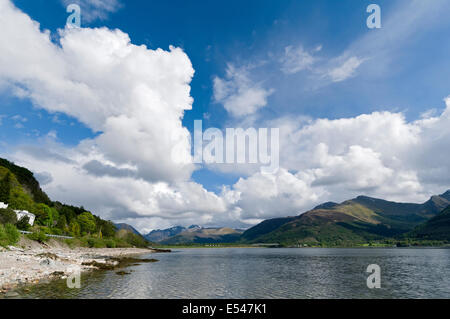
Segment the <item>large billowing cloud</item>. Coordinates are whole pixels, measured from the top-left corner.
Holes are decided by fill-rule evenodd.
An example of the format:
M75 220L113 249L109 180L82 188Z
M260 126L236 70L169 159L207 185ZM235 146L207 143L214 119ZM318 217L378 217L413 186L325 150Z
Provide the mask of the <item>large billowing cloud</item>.
M19 96L31 99L36 106L52 112L61 112L73 116L99 134L97 138L83 142L81 148L86 155L99 153L109 160L121 165L128 164L135 166L140 176L149 181L176 181L189 179L193 167L183 162L172 161L173 145L178 145L179 157L190 157L190 133L182 125L181 120L184 111L192 108L189 84L194 73L190 60L181 49L171 47L169 51L159 50L149 50L145 47L131 44L128 35L119 30L97 29L61 29L60 47L52 42L48 32L41 32L38 24L12 6L9 1L1 0L0 7L2 37L0 59L0 80Z
M82 204L100 214L117 219L144 217L157 217L198 220L208 223L211 219L210 214L225 211L222 200L189 180L194 167L189 161L182 160L190 157L190 134L181 122L185 110L191 109L193 100L190 94L190 84L194 71L188 56L181 49L172 47L167 51L161 49L153 50L131 44L129 36L119 30L81 28L60 30L59 45L52 42L49 31L40 31L40 26L6 0L0 0L0 30L2 37L0 52L0 83L3 88L22 98L30 99L36 107L73 116L97 133L96 137L84 140L73 149L59 144L54 136L41 141L37 146L19 146L11 156L17 163L26 165L40 176L47 176L45 188L53 198L71 203Z
M450 148L450 98L446 98L446 109L439 116L426 118L412 122L407 122L401 113L377 112L350 118L331 120L326 119L310 120L290 118L282 118L270 122L268 126L280 127L280 157L282 169L274 176L257 173L241 179L231 188L224 190L224 194L231 206L238 210L242 219L261 219L289 214L295 215L303 212L318 203L331 200L340 201L362 194L393 200L417 202L425 201L429 196L442 192L450 188Z

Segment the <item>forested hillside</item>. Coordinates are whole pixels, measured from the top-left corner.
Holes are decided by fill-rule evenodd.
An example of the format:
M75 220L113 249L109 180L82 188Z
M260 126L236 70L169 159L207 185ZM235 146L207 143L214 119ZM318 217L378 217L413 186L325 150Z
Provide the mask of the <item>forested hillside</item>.
M7 225L8 230L12 231L11 224L19 229L34 232L28 237L44 242L47 238L46 234L70 236L75 238L67 240L69 244L93 247L144 247L149 244L143 237L127 230L118 230L111 221L104 220L82 207L77 207L50 200L46 193L41 189L39 183L34 177L33 173L27 169L16 165L4 159L0 159L0 201L9 205L7 209L0 209L0 224ZM30 226L27 218L18 221L14 210L24 210L36 215L36 220L34 226ZM0 227L0 245L2 236L6 238L4 225ZM3 243L10 244L9 240L3 239Z

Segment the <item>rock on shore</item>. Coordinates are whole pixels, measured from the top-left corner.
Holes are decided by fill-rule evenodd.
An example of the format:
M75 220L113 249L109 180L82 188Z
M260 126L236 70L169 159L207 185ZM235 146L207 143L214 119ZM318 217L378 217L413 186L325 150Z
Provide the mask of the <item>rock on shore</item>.
M56 244L49 246L45 246L34 243L31 245L25 245L25 249L14 247L0 248L0 293L6 293L15 288L21 284L36 284L43 280L62 278L64 279L78 269L82 271L86 271L103 268L104 269L112 268L120 263L118 259L130 256L137 255L148 254L153 250L136 248L79 248L71 249L60 244Z

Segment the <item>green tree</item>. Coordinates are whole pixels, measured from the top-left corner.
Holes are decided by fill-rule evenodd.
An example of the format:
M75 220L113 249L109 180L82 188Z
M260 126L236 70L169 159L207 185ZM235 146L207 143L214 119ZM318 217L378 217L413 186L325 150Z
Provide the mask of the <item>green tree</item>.
M67 220L65 215L60 214L58 219L56 227L60 229L65 232L69 231L68 230L67 223L68 225Z
M11 174L9 171L5 176L0 182L0 202L6 203L10 203L9 202L11 187Z
M58 211L55 208L47 206L46 204L37 204L34 210L37 217L37 221L39 225L50 227L54 227L58 223L59 215Z
M111 221L107 221L99 219L98 221L97 219L97 225L102 233L103 237L107 238L111 238L115 236L116 231L116 227L114 225Z
M57 225L59 218L60 215L58 211L53 207L51 207L50 210L50 216L49 223L48 227L53 227Z
M70 231L73 235L75 237L81 236L80 235L80 231L81 231L79 223L75 220L72 220L70 223L69 227Z
M17 243L20 237L20 234L15 226L11 224L8 224L4 225L0 225L0 246L4 246L13 245Z
M81 230L82 233L86 233L90 234L90 233L95 231L96 227L95 219L93 215L92 214L88 212L84 212L77 217L77 220L80 226Z
M15 185L17 186L12 187L10 194L9 205L12 209L23 210L25 210L34 213L35 211L35 204L31 197L23 191L22 187L19 185Z
M3 224L16 224L17 222L17 216L15 212L12 209L8 208L6 209L0 209L0 223Z
M44 226L49 226L52 214L50 207L49 207L45 204L37 204L35 210L37 224Z
M29 218L28 216L24 216L16 223L16 227L20 230L28 231L31 227L31 225L29 223Z

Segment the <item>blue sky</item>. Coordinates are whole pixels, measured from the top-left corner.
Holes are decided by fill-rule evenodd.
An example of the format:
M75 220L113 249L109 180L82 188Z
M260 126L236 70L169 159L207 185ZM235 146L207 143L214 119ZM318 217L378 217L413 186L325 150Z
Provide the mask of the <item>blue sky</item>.
M291 119L300 123L304 119L310 123L319 119L336 120L344 118L354 119L363 114L386 111L390 114L402 114L405 127L424 117L439 116L446 108L443 99L450 95L450 43L445 41L450 33L449 11L450 5L443 0L430 3L410 1L376 1L381 8L382 29L368 29L366 7L375 1L238 1L123 1L109 0L112 9L101 8L94 12L89 0L82 2L82 28L106 27L110 29L119 29L128 35L134 45L145 45L150 50L169 50L170 45L181 48L187 55L195 72L190 85L190 94L194 100L191 110L185 111L182 123L192 133L194 119L203 119L205 127L234 127L250 125L262 128L280 119ZM101 134L76 116L62 112L52 112L31 99L17 97L11 89L3 89L0 93L0 139L5 154L13 154L17 146L30 144L43 145L56 136L58 147L74 148L83 140L94 139ZM64 6L69 2L58 0L14 0L14 5L35 21L39 21L41 30L50 30L54 44L59 45L58 29L64 28L67 17ZM235 116L227 106L227 98L217 98L218 88L215 81L222 81L243 90L241 86L253 88L265 96L264 105L243 117ZM251 174L240 170L226 171L203 167L192 171L191 180L220 196L224 185L232 189L241 177L249 182ZM424 198L443 185L426 187L421 182L421 189L415 191ZM363 191L363 188L348 186L348 191L333 196L337 199ZM286 170L298 175L302 166L286 164ZM393 157L402 157L397 154L382 162L387 168ZM322 198L318 195L313 197L305 207ZM390 194L387 190L373 192L379 195ZM409 197L399 195L400 191L396 191L396 199ZM312 163L307 169L316 169L318 165ZM239 76L244 76L245 84L239 81ZM347 62L350 67L341 75ZM233 69L235 77L226 74ZM261 213L262 217L277 215ZM324 194L334 193L328 189ZM371 149L384 154L380 149Z

